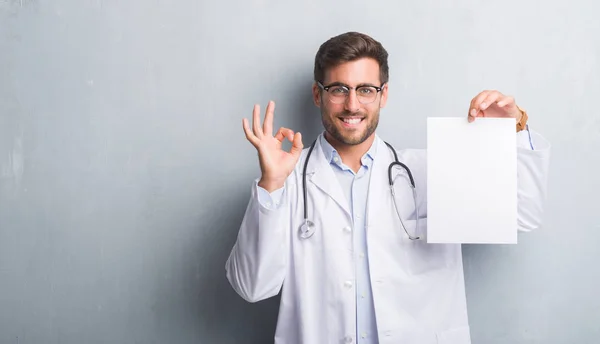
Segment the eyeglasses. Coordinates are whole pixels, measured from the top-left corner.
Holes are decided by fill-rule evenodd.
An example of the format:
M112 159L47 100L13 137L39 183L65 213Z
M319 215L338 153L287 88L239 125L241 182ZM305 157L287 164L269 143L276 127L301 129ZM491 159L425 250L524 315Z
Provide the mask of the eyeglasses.
M373 102L377 98L377 94L383 89L383 84L381 87L371 86L359 86L355 88L336 84L328 86L324 86L321 82L317 82L318 86L329 94L329 99L332 103L337 104L345 103L350 93L350 90L355 89L356 93L358 99L361 104L368 104Z

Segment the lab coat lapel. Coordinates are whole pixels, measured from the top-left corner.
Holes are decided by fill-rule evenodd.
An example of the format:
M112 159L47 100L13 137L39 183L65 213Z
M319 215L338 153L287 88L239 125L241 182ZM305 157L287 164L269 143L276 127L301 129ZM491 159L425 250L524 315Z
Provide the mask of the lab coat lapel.
M349 203L344 194L340 184L335 175L329 161L326 159L319 141L318 138L314 148L307 167L307 178L320 189L333 199L350 217L350 213L348 204Z
M389 189L388 174L388 167L393 159L392 154L384 141L377 136L376 139L375 144L377 144L377 153L373 163L369 187L368 202L367 206L368 222L367 226L372 227L376 221L383 221L385 216L389 216L389 209L391 208L385 206L388 202L387 198L390 197ZM371 206L376 204L378 206Z

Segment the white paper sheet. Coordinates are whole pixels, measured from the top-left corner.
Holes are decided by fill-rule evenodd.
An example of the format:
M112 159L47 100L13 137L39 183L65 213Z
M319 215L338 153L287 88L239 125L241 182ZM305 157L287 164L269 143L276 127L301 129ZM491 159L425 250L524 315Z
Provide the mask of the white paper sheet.
M428 118L427 127L427 152L428 156L427 189L428 204L427 209L427 243L517 243L517 174L515 120L508 118L477 118L474 122L468 123L466 116L458 118Z

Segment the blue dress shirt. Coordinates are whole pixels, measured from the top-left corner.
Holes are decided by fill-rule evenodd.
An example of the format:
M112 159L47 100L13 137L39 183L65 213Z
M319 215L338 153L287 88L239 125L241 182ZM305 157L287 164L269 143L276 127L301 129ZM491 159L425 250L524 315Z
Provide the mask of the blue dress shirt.
M357 173L343 163L338 153L321 134L319 138L325 157L329 162L346 196L353 220L353 246L356 276L355 284L356 302L356 337L358 343L378 343L377 330L370 277L368 257L368 247L366 231L366 221L367 199L373 161L376 156L377 145L374 143L369 150L361 159L361 165Z

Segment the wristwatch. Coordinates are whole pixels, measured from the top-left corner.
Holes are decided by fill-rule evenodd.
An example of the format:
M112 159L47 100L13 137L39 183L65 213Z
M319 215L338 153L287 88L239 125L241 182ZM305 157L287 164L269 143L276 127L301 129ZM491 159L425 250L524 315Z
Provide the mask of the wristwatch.
M528 120L527 112L518 106L517 107L518 109L522 114L520 121L516 123L516 131L518 132L523 130L526 129L527 120Z

